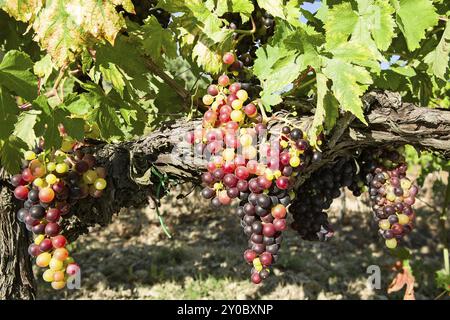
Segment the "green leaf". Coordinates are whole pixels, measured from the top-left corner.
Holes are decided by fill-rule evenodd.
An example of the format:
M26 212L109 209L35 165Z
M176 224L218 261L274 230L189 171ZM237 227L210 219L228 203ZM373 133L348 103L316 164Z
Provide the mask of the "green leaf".
M14 174L20 171L22 154L21 149L26 149L27 145L21 140L17 137L11 136L5 141L0 140L0 158L1 166L5 168L10 174Z
M120 127L121 127L120 120L118 116L114 107L104 102L100 102L99 104L89 116L89 120L97 124L100 130L101 136L103 139L108 140L115 137L119 137L123 136L123 133Z
M327 43L327 48L330 50L342 44L347 42L350 36L353 41L365 46L372 51L373 55L380 55L377 49L386 50L390 46L394 33L394 21L392 15L394 11L388 0L358 0L358 11L353 10L351 3L347 2L334 6L326 11L321 11L320 17L324 22L326 31Z
M419 48L421 39L425 37L426 28L427 29L435 25L438 21L438 16L431 0L399 0L399 7L397 11L397 23L405 38L407 43L408 49L412 51Z
M270 14L275 17L279 17L280 18L285 19L285 16L283 10L284 5L282 0L257 0L258 6L264 9Z
M296 28L295 32L291 33L285 38L283 42L287 49L292 50L297 50L298 52L303 54L302 59L304 60L304 64L311 66L316 69L319 69L321 65L321 60L319 51L321 47L325 41L323 35L316 32L312 29L307 26L301 26L303 27Z
M338 109L338 103L330 93L327 84L328 80L326 76L321 73L316 73L317 91L317 104L312 125L309 131L308 135L310 138L310 142L314 145L316 141L317 134L320 133L320 129L324 123L327 130L331 130L334 126L337 118L339 114Z
M450 273L448 273L445 269L441 269L441 270L436 271L436 283L438 287L447 291L450 292Z
M250 19L251 13L255 10L252 1L248 0L207 0L205 3L210 10L214 11L217 16L221 16L228 12L235 12L240 13L243 24Z
M119 36L116 40L114 46L107 44L98 46L96 54L96 65L98 68L102 67L108 70L110 64L114 64L120 71L129 84L134 88L146 92L148 89L148 83L146 61L138 50L136 50L140 45L136 38L132 38L123 36ZM99 70L96 68L92 68L92 70Z
M424 58L424 62L429 65L429 72L433 74L437 77L445 80L445 74L449 66L450 44L450 26L449 22L447 22L445 30L439 43L435 49L431 52Z
M154 61L160 63L164 62L163 61L162 57L164 53L168 58L175 58L177 54L176 42L173 33L168 29L164 29L157 20L155 16L151 16L144 21L145 24L141 27L142 37L142 46L146 55L150 56Z
M7 52L0 64L0 84L7 88L11 91L22 97L28 101L31 101L35 99L37 95L37 79L30 70L34 66L29 56L22 52L12 50Z
M278 104L282 101L281 95L292 82L299 76L300 72L306 68L302 54L298 57L294 51L288 51L286 48L267 46L263 48L259 48L256 52L257 58L254 64L254 74L260 79L263 90L261 93L261 97L264 107L269 111L271 110L271 106Z
M125 86L125 82L122 74L115 64L111 63L108 63L108 67L104 67L104 65L100 65L100 70L104 77L105 78L103 79L112 84L112 85L120 95L122 97L123 97L123 93Z
M18 120L14 128L13 136L16 136L25 142L28 146L28 148L32 148L35 144L37 139L34 129L35 124L36 124L39 113L34 110L26 111L20 113Z
M46 148L53 148L58 149L61 145L62 139L58 127L60 121L58 121L58 114L52 109L48 103L48 99L42 95L33 101L33 109L41 111L37 118L37 121L34 128L37 136L42 136L44 139Z
M16 104L13 98L9 92L4 88L0 87L0 139L7 139L11 134L14 128L14 125L17 119L18 109Z
M299 0L289 0L284 7L284 11L286 16L286 21L287 21L292 25L298 27L305 25L300 21L301 13L302 15Z
M399 66L397 67L391 67L391 70L397 73L406 77L412 77L416 75L415 69L410 66Z
M65 106L67 110L71 113L75 115L82 116L88 114L92 109L93 108L87 94L80 94L82 95L77 95L76 98L71 101L65 101Z
M85 129L84 131L85 120L81 118L77 118L71 117L64 111L66 110L58 109L59 113L58 117L63 125L68 135L76 140L81 141L84 139Z
M51 55L47 54L40 60L35 63L33 68L34 74L41 78L41 84L45 84L52 73L53 69L53 64L51 60Z
M394 31L395 23L394 19L392 15L395 11L393 7L389 4L389 0L377 0L374 5L370 6L371 26L370 30L377 46L381 50L387 50L391 43L394 36Z
M333 6L332 8L328 10L324 23L326 34L326 44L328 49L331 49L348 40L349 37L353 32L358 21L358 14L353 10L350 2L346 2L341 4Z
M342 109L350 112L356 116L360 120L367 125L363 112L363 105L361 99L362 96L372 82L372 79L369 72L365 69L337 59L326 60L326 66L323 70L323 73L333 82L332 86L332 90Z
M331 50L334 58L344 61L363 66L368 67L378 72L380 69L380 65L377 60L378 56L374 54L372 50L360 43L352 41L342 44L335 48Z

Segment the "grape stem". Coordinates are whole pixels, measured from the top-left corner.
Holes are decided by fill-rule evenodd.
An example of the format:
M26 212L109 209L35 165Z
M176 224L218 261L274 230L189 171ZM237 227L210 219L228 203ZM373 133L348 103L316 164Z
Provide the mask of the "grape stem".
M60 85L64 78L65 73L68 67L67 63L61 67L61 68L53 86L51 90L50 90L44 94L47 98L55 97L56 96L60 102L64 102L63 101L58 94L58 89ZM32 105L31 101L26 103L19 106L19 107L22 111L26 111L32 109ZM40 95L40 87L41 79L39 79L38 86L38 95ZM61 93L63 97L63 90L61 87Z
M263 123L267 123L268 122L268 118L263 105L261 101L259 100L258 99L257 103L261 113L263 119L262 121Z
M255 33L256 31L256 25L252 16L250 16L250 18L252 25L252 29L248 30L244 30L236 29L232 31L234 32L245 36L246 35L250 35ZM239 38L238 41L240 40Z
M237 30L239 29L234 30L235 33L240 34L239 38L236 40L233 46L233 48L236 47L236 46L245 36L252 35L256 32L256 25L252 16L250 16L250 18L252 25L252 29L250 30Z

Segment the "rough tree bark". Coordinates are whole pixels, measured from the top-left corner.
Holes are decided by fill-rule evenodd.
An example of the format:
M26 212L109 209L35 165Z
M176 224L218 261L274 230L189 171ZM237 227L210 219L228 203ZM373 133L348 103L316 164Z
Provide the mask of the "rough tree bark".
M176 121L166 123L159 129L147 136L133 141L116 144L107 144L88 148L95 154L99 163L108 170L108 191L99 199L83 200L73 208L70 218L65 220L64 225L65 234L72 242L80 235L89 231L89 227L96 225L106 225L111 222L113 214L118 213L122 207L138 207L158 203L157 187L160 181L152 168L171 179L181 182L198 182L203 161L195 160L191 157L180 157L173 154L186 154L184 149L180 148L175 152L186 133L200 123L198 120L187 122L184 118ZM341 118L323 149L323 158L321 162L309 166L299 180L299 185L315 170L339 156L350 153L362 148L408 143L420 149L436 151L446 158L450 158L450 111L437 109L421 108L409 103L402 103L399 95L387 92L371 92L363 98L367 108L368 127L348 115ZM2 201L0 227L0 243L4 246L0 252L0 298L33 298L34 294L29 264L26 254L26 235L14 220L11 203ZM311 115L289 120L304 128L308 127L312 120ZM268 124L269 130L275 130L283 125L282 117L273 117Z

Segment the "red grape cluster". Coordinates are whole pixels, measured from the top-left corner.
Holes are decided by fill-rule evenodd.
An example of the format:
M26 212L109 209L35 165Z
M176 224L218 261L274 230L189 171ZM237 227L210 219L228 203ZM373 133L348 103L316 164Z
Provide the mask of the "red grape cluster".
M407 165L403 156L396 150L377 150L377 151L365 154L361 157L364 161L364 167L366 170L366 181L369 187L369 193L375 220L378 223L380 235L385 239L385 243L387 247L392 249L397 247L398 243L404 236L412 231L415 218L415 214L412 206L415 202L415 197L418 192L418 187L414 184L406 177Z
M239 82L230 83L228 75L221 75L217 84L211 84L202 100L209 109L204 113L202 125L186 135L186 140L194 146L194 152L207 160L206 172L202 174L203 189L201 193L204 198L209 199L214 207L229 205L235 199L240 199L240 204L236 212L242 220L245 234L249 237L248 249L244 255L246 261L253 266L251 278L254 283L259 283L269 275L269 267L278 259L278 252L282 238L281 234L286 228L286 208L294 197L292 190L295 176L305 167L304 154L310 147L305 134L298 128L283 127L280 132L273 132L268 136L266 127L254 101L250 101L247 91L242 89ZM224 62L231 65L234 61L234 55L228 52L224 57Z
M29 247L28 251L31 256L36 257L36 265L43 268L48 268L43 274L43 279L51 284L54 289L61 289L65 287L68 277L75 275L80 271L79 267L70 256L66 247L68 243L66 238L61 233L62 229L60 223L63 217L69 213L71 207L79 200L90 196L96 198L100 197L106 187L106 172L104 168L95 166L96 161L93 155L84 153L80 150L74 151L75 143L69 139L65 139L60 150L52 153L26 151L25 156L24 167L21 174L13 175L10 183L15 187L14 194L17 199L23 201L23 207L17 211L17 219L25 224L27 229L35 235L34 241Z

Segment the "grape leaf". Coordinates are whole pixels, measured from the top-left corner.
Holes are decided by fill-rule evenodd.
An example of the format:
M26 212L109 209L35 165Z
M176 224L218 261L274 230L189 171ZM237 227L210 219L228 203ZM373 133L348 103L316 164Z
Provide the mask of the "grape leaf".
M261 82L263 90L260 94L263 105L269 111L271 111L271 106L278 104L282 101L281 94L286 91L292 83L307 66L305 63L302 55L298 56L295 51L289 51L283 48L267 46L268 47L258 49L256 53L258 58L255 61L254 68L254 72L258 77Z
M404 300L415 300L414 289L415 278L407 267L403 267L403 269L397 273L397 274L389 286L387 292L388 294L399 291L405 286L406 286L404 296Z
M222 28L225 24L223 20L218 17L212 10L215 9L210 5L199 0L185 1L177 0L173 1L163 0L158 3L158 6L168 11L174 12L178 13L174 20L173 26L178 26L177 31L181 46L181 53L186 57L191 57L201 67L206 71L216 75L223 70L222 54L231 49L232 32L230 29Z
M391 43L394 36L394 31L395 23L394 19L392 15L395 11L393 7L390 5L388 0L378 0L373 4L368 9L367 15L370 16L371 21L370 25L370 29L373 38L377 46L381 50L387 50Z
M257 0L258 6L264 9L270 14L275 17L277 17L285 19L285 16L283 10L284 5L282 0Z
M323 36L307 26L301 26L303 27L296 28L295 32L291 33L285 38L283 42L287 49L292 50L296 50L300 53L303 53L302 58L304 60L304 64L311 66L316 69L320 68L321 62L320 55L319 51L322 45L325 41Z
M286 4L284 8L285 16L286 14L286 21L287 21L292 25L298 27L302 26L302 22L300 20L301 14L301 10L299 0L289 0Z
M162 28L158 21L154 16L151 16L145 20L145 24L141 27L142 33L142 46L144 50L145 54L151 57L154 61L159 63L163 63L162 55L165 54L169 58L175 58L177 53L176 42L174 38L173 34L170 30Z
M28 146L28 148L32 148L35 143L37 138L34 129L37 119L39 113L34 110L26 111L19 113L18 120L14 127L13 135L16 136L25 142Z
M321 126L325 123L326 130L330 130L334 127L337 118L339 114L338 111L338 103L334 97L329 92L327 84L328 80L326 76L321 73L316 73L317 91L317 103L313 121L312 125L309 131L310 143L314 145L315 144L317 135L320 131Z
M40 9L42 7L44 0L0 0L0 8L4 10L16 19L20 21L27 22L31 20Z
M119 118L114 107L108 104L104 101L100 101L96 107L90 115L89 120L97 124L100 130L101 136L104 140L109 140L113 138L123 136L123 133L121 129L120 119Z
M0 84L7 88L12 92L20 96L29 101L31 101L35 99L37 95L37 79L30 70L34 66L28 55L22 52L12 50L7 52L0 64Z
M378 55L375 55L372 50L358 42L350 41L351 42L344 43L335 48L330 51L333 55L333 58L340 59L344 61L363 66L368 67L378 72L380 71L380 63L377 61Z
M333 82L332 86L332 90L342 109L350 112L356 116L360 120L367 125L363 112L363 107L361 97L368 87L373 82L369 72L363 68L338 59L327 59L325 68L321 71Z
M58 127L59 123L57 115L54 111L50 106L47 99L43 94L33 101L33 109L40 111L34 128L36 135L44 137L46 148L60 148L62 140Z
M408 49L412 51L419 48L421 39L425 37L426 28L427 29L435 25L438 21L438 16L433 5L431 0L400 0L398 4L397 17L397 23L406 40ZM420 12L420 18L418 15Z
M326 44L328 49L331 49L348 40L349 37L353 32L358 21L358 17L357 13L353 10L350 2L346 2L341 4L333 6L327 13L324 21L324 25L326 32Z
M118 36L113 47L109 44L98 45L97 49L95 63L98 68L92 68L92 72L101 68L109 69L110 64L114 64L121 72L124 76L125 85L130 85L135 89L141 90L145 92L148 88L147 68L145 68L146 62L144 58L136 48L139 48L140 44L137 35L133 33L133 37ZM94 77L91 79L95 81Z
M429 71L437 77L441 78L441 79L445 80L445 74L449 66L450 44L450 25L447 21L447 24L441 39L437 47L424 58L424 62L429 65Z
M254 6L250 0L208 0L204 3L210 10L215 12L217 16L221 16L227 12L236 12L240 13L241 19L243 23L249 20L250 16L254 9Z
M16 120L16 116L18 113L18 109L16 104L13 98L9 92L4 88L0 87L0 139L6 139L10 136L12 131L13 131Z
M450 274L447 270L443 269L436 271L436 283L438 287L443 289L447 291L448 292L450 292Z
M123 99L123 93L125 86L125 82L122 74L115 64L109 62L107 68L103 65L100 66L100 70L104 77L104 80L112 84L112 85L117 91Z
M53 65L51 60L51 56L47 54L40 60L35 63L33 68L34 74L41 78L41 84L45 84L52 73L53 69Z
M121 14L117 12L116 7L119 5L129 12L134 12L133 6L131 0L106 0L102 1L90 0L54 0L52 1L46 1L45 6L38 14L33 24L33 27L36 33L35 39L46 49L58 66L61 66L69 62L73 61L77 54L81 52L85 47L90 46L96 42L106 40L111 43L113 43L119 31L125 27L125 21Z
M406 77L412 77L416 75L415 69L411 67L406 65L407 66L396 66L398 67L393 66L392 65L391 70L397 73Z
M83 93L85 94L78 95L73 99L69 101L66 98L65 102L65 106L68 111L72 114L80 116L83 116L89 113L92 109L92 107L91 102L89 98L89 94Z
M21 149L26 149L27 145L19 138L14 136L10 136L7 140L0 140L0 157L1 165L11 174L19 172L21 163L21 158L22 154Z

